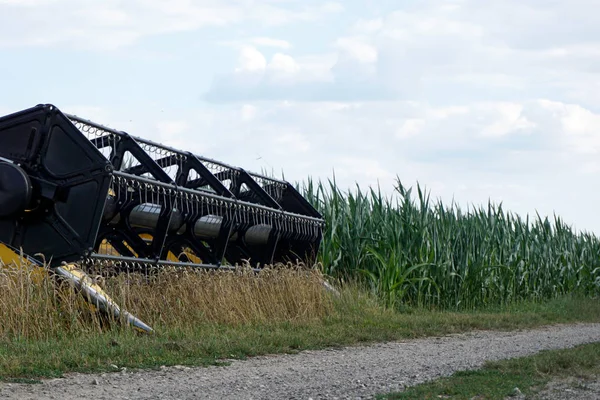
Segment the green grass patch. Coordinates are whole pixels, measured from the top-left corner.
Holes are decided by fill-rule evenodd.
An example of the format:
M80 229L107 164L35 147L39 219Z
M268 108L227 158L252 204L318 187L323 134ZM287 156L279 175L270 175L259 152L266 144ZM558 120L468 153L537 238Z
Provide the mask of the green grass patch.
M498 307L465 312L434 311L408 307L402 312L381 308L373 298L359 291L347 289L333 303L333 311L322 318L307 320L232 324L210 323L178 327L156 326L157 334L153 336L138 335L129 330L118 329L102 332L74 333L45 338L30 339L5 338L0 341L0 379L35 379L43 377L58 377L67 372L116 371L114 367L141 368L155 368L164 365L220 365L225 360L267 354L296 352L303 350L455 333L479 329L511 330L517 328L529 328L547 324L577 322L600 322L600 301L587 298L565 297L541 303L526 302L508 307Z
M449 377L425 383L409 388L404 392L381 395L379 399L438 399L442 398L461 399L504 399L514 394L517 387L524 395L532 395L542 389L547 383L556 378L575 377L592 377L600 374L600 343L591 343L570 349L552 350L544 351L532 356L486 363L482 369L470 371L460 371Z

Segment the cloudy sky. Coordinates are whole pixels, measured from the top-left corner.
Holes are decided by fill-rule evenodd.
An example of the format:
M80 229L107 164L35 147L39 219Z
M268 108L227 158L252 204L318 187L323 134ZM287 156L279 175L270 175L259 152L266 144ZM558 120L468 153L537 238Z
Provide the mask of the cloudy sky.
M349 0L344 2L305 0L0 0L0 115L41 103L52 103L64 110L125 131L255 171L266 170L298 182L309 176L326 181L334 176L342 187L378 185L387 193L392 193L396 177L409 186L421 182L435 198L454 199L463 205L503 201L505 208L521 213L559 214L576 228L600 233L600 31L599 0Z

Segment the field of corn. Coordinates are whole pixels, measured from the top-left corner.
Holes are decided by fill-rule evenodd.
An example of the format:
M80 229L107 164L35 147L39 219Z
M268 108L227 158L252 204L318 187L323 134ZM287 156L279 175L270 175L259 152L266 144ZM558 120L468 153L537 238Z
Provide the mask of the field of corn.
M516 215L493 204L465 211L455 204L446 205L439 201L431 201L430 196L417 184L415 193L397 180L395 196L384 196L376 189L343 191L332 180L325 184L309 180L299 189L325 217L327 224L319 258L325 274L339 278L362 279L385 305L392 306L399 304L439 309L470 309L490 305L503 305L522 300L546 300L561 295L574 293L589 296L600 295L600 240L591 233L576 233L559 217L548 218L537 215L533 218Z

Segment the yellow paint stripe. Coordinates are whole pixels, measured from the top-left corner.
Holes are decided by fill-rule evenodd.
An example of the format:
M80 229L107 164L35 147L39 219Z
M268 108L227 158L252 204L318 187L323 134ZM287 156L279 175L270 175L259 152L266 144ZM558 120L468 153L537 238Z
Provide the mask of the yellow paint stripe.
M39 263L25 255L21 255L4 244L0 243L0 266L7 268L15 268L21 270L30 270L33 283L37 284L41 283L44 278L47 277L47 270L38 264Z

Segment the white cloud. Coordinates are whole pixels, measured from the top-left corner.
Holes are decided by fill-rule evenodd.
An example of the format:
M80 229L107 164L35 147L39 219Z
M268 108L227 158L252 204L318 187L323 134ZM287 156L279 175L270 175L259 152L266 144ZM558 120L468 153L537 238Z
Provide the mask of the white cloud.
M434 118L441 119L447 118L456 115L462 115L466 114L470 111L469 107L465 106L450 106L446 107L441 107L433 109L429 111L429 115Z
M250 104L244 104L241 108L240 115L241 113L241 120L245 122L252 121L256 116L258 111L258 107L255 106Z
M590 6L590 0L574 0L567 5L558 2L542 3L533 0L523 3L512 0L494 0L482 3L474 0L453 1L429 0L384 14L355 19L337 38L331 39L327 55L333 53L331 62L321 65L319 80L295 79L295 86L290 79L279 81L282 86L257 84L250 89L243 84L241 92L233 85L212 87L208 97L224 101L259 99L283 99L332 101L415 100L433 99L436 103L450 106L455 102L479 98L494 101L522 101L537 97L555 98L571 102L584 102L588 105L600 101L600 80L597 67L600 63L600 16L580 11ZM294 50L285 52L302 67L303 54L296 45ZM320 82L319 86L306 87L306 82ZM499 127L490 130L490 135L503 130ZM566 15L572 16L573 20L563 20Z
M292 74L297 73L299 69L298 65L294 58L286 54L276 53L273 57L271 61L268 66L270 69L276 72L282 72Z
M272 48L289 49L292 47L292 44L286 40L261 36L263 37L251 37L233 40L221 41L220 44L237 48L242 48L247 46L264 47Z
M225 5L215 5L209 1L193 2L182 0L166 3L155 0L134 0L123 3L113 0L101 3L90 1L58 0L34 5L24 4L0 5L0 46L40 46L63 45L79 48L92 48L108 50L130 45L145 36L158 34L193 30L208 26L217 26L239 22L242 18L242 8Z
M361 39L356 37L344 37L337 39L336 46L344 53L362 63L372 63L376 62L378 53L375 47L365 42Z
M66 104L63 109L61 105L61 110L65 112L79 117L106 125L107 124L102 123L110 112L103 107L84 105L72 105Z
M293 83L295 78L300 71L300 65L289 55L280 53L276 53L272 58L267 67L270 81L275 82L284 83L289 82Z
M295 131L291 131L287 132L283 132L275 138L276 151L282 154L292 155L296 153L305 153L311 148L310 143L305 136L299 132Z
M168 146L186 151L192 138L190 136L193 132L189 123L185 120L166 120L164 121L160 121L156 123L157 141Z
M411 118L404 121L401 125L396 133L396 137L401 139L408 138L418 135L422 130L425 125L425 120L416 118Z
M594 0L574 0L567 2L555 1L551 2L533 1L522 2L518 1L493 0L483 3L472 0L467 0L463 6L460 15L461 21L485 21L485 36L490 39L500 39L510 47L526 49L544 49L576 43L580 44L593 42L597 42L600 32L597 14L589 11L598 3Z
M382 30L382 35L394 39L411 43L433 37L440 38L447 36L469 38L475 40L483 35L484 29L479 23L455 19L458 13L456 9L449 10L430 8L425 8L420 10L408 12L406 11L399 11L393 12L386 17Z
M241 50L240 55L238 61L238 66L235 71L239 73L240 72L260 72L264 71L267 65L266 59L262 53L255 48L250 46L246 46Z
M483 127L481 134L484 136L492 137L501 136L516 132L529 130L535 126L535 124L522 115L523 111L523 107L521 104L509 103L492 103L494 104L484 105L478 108L482 111L493 112L496 116L493 122Z
M381 162L375 158L371 158L358 156L352 157L341 157L337 160L335 172L336 177L336 181L342 185L346 184L346 187L341 186L342 190L347 190L352 188L351 182L369 182L372 187L382 186L387 192L393 186L395 178L395 174L383 167ZM363 189L366 189L363 185Z
M367 34L376 32L383 27L383 18L375 18L373 19L360 19L354 24L353 29L361 33L367 33Z
M335 58L329 55L305 56L299 58L280 52L275 53L268 62L262 52L251 46L246 46L241 51L238 60L238 65L232 73L224 73L214 78L212 85L208 92L203 95L206 100L220 102L234 100L242 100L271 99L275 98L282 99L287 98L284 88L291 88L290 98L298 97L298 88L302 86L303 96L313 96L314 85L325 83L334 81L330 66L335 63Z
M259 46L272 47L287 49L291 47L291 44L287 41L281 39L277 39L265 37L257 37L255 38L251 38L250 41L252 43Z
M331 69L337 60L335 54L321 54L317 55L307 55L294 58L299 65L302 72L299 77L301 82L329 82L333 81L333 75Z
M594 175L600 173L600 162L594 161L590 161L583 163L583 165L579 168L578 172L582 173L583 174L587 174ZM594 178L593 176L592 179Z
M289 2L277 0L268 0L264 2L257 2L251 1L246 3L245 12L249 18L254 19L272 26L280 26L297 21L301 22L314 21L321 19L331 14L337 14L345 10L340 2L330 2L320 3L315 1L316 5L311 4L309 1L301 2ZM292 7L299 4L303 6L294 8ZM289 8L285 8L286 2Z
M279 88L275 86L256 85L250 92L245 85L240 93L233 85L222 86L216 85L211 88L208 98L239 100L242 94L244 99L257 98L281 98L321 100L388 99L408 98L420 91L425 79L438 76L438 71L443 71L443 66L457 69L443 76L451 80L456 74L466 70L454 66L462 56L479 44L482 35L480 27L474 24L467 24L454 20L450 11L439 11L432 17L422 10L412 11L392 12L385 17L368 20L360 20L351 27L351 35L344 35L332 41L331 48L336 52L326 71L319 76L328 76L327 85L309 88L305 84L308 79L296 79L296 86L290 87L290 79L285 81L286 85ZM302 55L288 54L295 59L300 60Z
M263 53L254 47L250 46L245 46L240 51L238 59L238 65L235 69L235 74L239 76L236 82L246 85L255 86L264 83L270 84L295 83L306 81L318 81L326 78L322 71L328 69L323 67L322 60L306 58L299 62L289 55L279 52L275 53L268 62ZM231 83L231 76L227 75L223 78L226 84Z
M345 9L344 8L341 2L326 2L321 5L321 6L317 8L319 12L324 14L327 13L337 13L341 12Z
M0 0L0 5L14 6L23 7L31 7L43 5L57 2L62 0Z
M598 154L600 151L600 115L595 113L576 104L565 104L560 102L544 100L540 102L542 107L550 113L555 121L560 124L562 130L565 134L561 141L563 143L575 152L585 154Z
M234 0L219 1L209 0L178 0L166 2L157 0L132 0L125 2L117 0L108 0L103 2L66 0L24 1L2 0L0 4L0 47L31 46L49 46L58 45L86 49L111 50L130 45L147 36L196 30L207 27L218 27L238 24L244 21L253 21L269 25L276 25L319 20L326 15L339 12L344 8L338 3L327 3L319 5L296 3L291 7L276 0L266 0L258 3ZM254 45L288 47L284 41L274 41L268 38L258 37L251 41Z
M163 138L168 139L171 137L183 134L189 129L188 123L184 121L162 121L157 124L157 128L159 133Z

